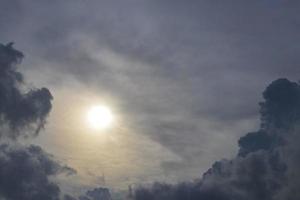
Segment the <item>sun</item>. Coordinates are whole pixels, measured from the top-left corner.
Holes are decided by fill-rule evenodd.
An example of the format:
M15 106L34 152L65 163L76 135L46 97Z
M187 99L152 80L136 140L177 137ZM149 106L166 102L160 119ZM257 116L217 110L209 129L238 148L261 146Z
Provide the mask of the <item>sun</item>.
M112 126L112 124L114 120L114 116L110 108L106 106L102 105L96 105L98 106L93 106L88 110L87 115L87 120L88 124L91 128L99 130L100 129L106 129Z

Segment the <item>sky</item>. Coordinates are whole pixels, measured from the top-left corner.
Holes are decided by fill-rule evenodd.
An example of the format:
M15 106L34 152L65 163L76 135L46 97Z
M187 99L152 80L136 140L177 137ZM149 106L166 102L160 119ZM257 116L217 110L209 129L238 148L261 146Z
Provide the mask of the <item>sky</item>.
M4 44L14 41L14 48L23 53L24 57L17 70L24 75L24 87L28 89L47 88L53 97L51 111L49 107L43 115L36 117L44 124L37 137L23 138L18 141L24 145L33 144L38 145L60 162L76 171L72 176L58 176L57 180L63 191L77 195L84 191L98 186L107 187L117 191L127 189L128 185L149 184L156 181L174 184L183 181L190 181L201 177L217 160L234 159L241 149L238 145L239 139L247 133L261 129L261 117L259 103L265 100L262 93L271 82L279 78L285 78L297 82L299 78L300 49L297 42L300 38L299 32L300 18L298 13L300 4L297 0L198 0L183 1L177 0L70 0L0 0L0 42ZM109 106L116 118L116 123L110 128L99 132L92 129L86 124L86 116L90 107L101 104Z

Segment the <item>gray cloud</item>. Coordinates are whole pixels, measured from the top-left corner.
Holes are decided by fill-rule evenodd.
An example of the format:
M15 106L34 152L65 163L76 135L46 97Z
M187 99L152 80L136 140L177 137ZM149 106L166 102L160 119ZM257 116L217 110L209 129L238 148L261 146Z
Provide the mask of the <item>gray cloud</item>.
M0 170L0 197L9 200L15 200L19 199L30 200L36 200L40 199L51 200L58 200L60 197L60 190L57 184L51 181L49 177L64 173L71 174L75 172L72 169L62 166L53 160L51 156L43 151L39 146L32 146L26 147L18 145L14 145L2 144L0 147L0 161L1 165Z
M0 150L0 198L8 200L25 199L32 200L36 199L57 200L60 198L60 190L57 184L50 180L50 177L60 174L72 174L76 172L69 167L63 166L54 160L52 156L43 151L41 147L32 145L30 146L23 146L18 141L19 136L28 136L37 135L46 122L46 118L51 110L51 103L52 97L48 89L44 88L40 89L32 89L28 92L24 93L22 87L25 86L23 75L15 69L23 57L23 54L12 47L12 42L6 45L0 44L0 117L1 121L0 128L1 141ZM13 140L7 141L8 138Z
M22 74L16 70L16 65L23 58L23 54L12 47L12 44L4 45L0 44L0 105L0 119L2 124L9 124L9 126L13 131L11 132L7 131L6 134L2 132L1 134L11 138L14 138L26 133L23 129L21 133L20 129L28 127L35 127L35 134L38 134L39 130L42 128L45 123L46 118L51 109L51 104L52 96L47 88L37 89L31 89L28 93L23 93L21 88L24 83Z
M98 187L91 190L88 190L84 195L80 195L78 199L79 199L80 200L112 200L112 198L110 192L107 188ZM77 198L74 197L70 195L65 195L64 198L64 200L76 200Z
M100 199L107 200L111 200L111 196L109 190L106 188L95 188L95 189L87 191L86 194L86 195L80 197L79 199L82 200L96 200Z
M253 102L259 101L261 89L269 82L279 77L287 77L298 80L299 47L295 41L299 40L299 28L298 1L265 0L243 1L234 0L226 1L215 0L211 1L191 1L187 3L182 1L91 1L29 1L25 2L14 0L2 2L0 24L0 37L4 40L14 40L24 49L28 49L28 58L29 71L53 70L54 75L47 79L53 87L62 86L69 76L101 93L108 93L120 102L120 109L126 113L126 119L135 126L136 131L147 135L180 156L184 162L178 164L178 166L190 166L189 168L181 167L181 171L176 171L176 175L184 177L193 169L193 176L214 161L216 157L232 156L237 149L232 144L244 132L256 127L257 107ZM40 72L43 76L34 79L41 82L45 79L44 72ZM170 165L162 163L164 169Z
M0 117L1 121L0 128L0 135L8 138L1 138L0 149L0 199L11 200L57 200L62 199L62 193L58 183L53 180L58 175L63 174L68 176L77 173L74 169L63 165L56 161L53 156L47 153L40 147L35 145L25 146L20 144L19 140L19 136L36 136L46 123L46 119L52 107L51 102L53 97L47 88L37 89L32 89L24 94L22 86L26 86L22 74L15 69L19 65L24 54L12 47L13 42L6 45L0 44ZM101 199L111 200L109 189L103 188L97 188L88 191L78 199L92 200ZM64 195L63 200L77 199L68 195Z
M0 198L7 200L15 200L19 199L28 200L60 200L62 195L59 185L51 179L60 174L69 175L76 174L75 170L69 167L62 165L53 158L53 156L45 152L41 147L33 145L27 146L22 145L18 142L19 136L37 135L46 122L46 119L51 109L51 104L52 96L50 92L47 88L37 89L32 89L28 92L24 93L22 88L25 84L22 74L16 70L17 66L23 57L23 53L13 48L11 43L6 45L0 44L0 114L1 124L0 135L13 140L7 141L1 137L0 152ZM105 198L109 200L110 196L109 189L99 188L87 192L82 198L91 199ZM73 197L66 195L64 199L72 199Z
M250 133L242 137L239 141L240 151L236 158L229 160L222 160L214 163L212 167L205 173L202 178L192 183L183 183L176 185L171 185L160 183L154 184L150 189L144 188L137 188L135 194L135 199L151 200L152 199L211 199L216 200L239 199L256 199L267 200L288 199L295 200L299 198L299 194L294 192L299 187L298 183L299 173L299 163L297 157L300 151L299 147L295 143L298 139L299 125L300 117L299 112L300 98L300 84L284 79L278 79L269 85L263 94L264 100L260 105L262 123L259 131Z

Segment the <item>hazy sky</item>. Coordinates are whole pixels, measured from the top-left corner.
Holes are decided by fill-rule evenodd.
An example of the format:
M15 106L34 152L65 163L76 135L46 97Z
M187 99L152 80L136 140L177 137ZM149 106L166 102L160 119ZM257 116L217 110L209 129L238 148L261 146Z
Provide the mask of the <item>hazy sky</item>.
M0 42L6 43L14 40L16 48L24 53L25 57L20 69L24 74L29 85L48 87L54 98L52 111L45 129L35 141L56 157L77 170L78 174L63 181L73 184L65 184L66 190L71 190L104 184L102 175L105 174L105 184L115 189L125 188L132 183L148 183L154 181L165 181L172 182L197 178L201 176L215 160L233 157L237 152L237 141L240 136L258 128L258 102L262 100L261 93L273 79L284 77L297 81L299 76L300 30L299 1L293 0L201 0L197 1L161 0L63 0L0 0ZM105 104L110 107L118 119L115 125L103 133L97 133L88 127L85 121L87 111L92 105Z

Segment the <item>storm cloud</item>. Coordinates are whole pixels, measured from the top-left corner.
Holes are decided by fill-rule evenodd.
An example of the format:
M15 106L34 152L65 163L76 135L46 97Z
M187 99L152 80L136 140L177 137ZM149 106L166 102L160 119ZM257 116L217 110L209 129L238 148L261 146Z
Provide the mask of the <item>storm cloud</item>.
M19 64L23 58L23 54L12 47L12 42L6 45L0 44L0 121L3 126L7 124L12 131L1 131L1 135L13 138L20 136L25 136L33 131L26 132L26 128L34 129L34 133L36 136L45 123L47 115L48 115L51 109L51 104L52 96L50 92L47 88L35 89L31 89L27 92L23 92L22 88L24 85L23 75L17 71L17 64Z
M55 176L59 174L73 174L74 170L68 167L63 166L56 162L53 157L42 150L41 147L32 145L27 147L14 144L15 145L2 144L0 147L0 197L6 200L17 200L21 199L28 200L56 200L60 199L60 188L56 183L50 180L50 176Z
M50 180L53 177L60 174L70 175L76 172L72 169L60 164L49 154L44 151L41 147L33 145L27 146L20 144L18 140L19 136L33 136L37 135L46 122L46 118L51 109L51 104L52 96L48 89L44 88L40 89L30 89L30 91L24 93L22 88L24 85L23 75L17 71L17 67L24 55L12 47L12 42L6 45L0 44L0 120L1 118L0 129L1 140L0 149L0 198L7 200L38 200L42 199L47 200L58 200L61 196L58 184Z
M248 200L252 199L269 200L289 199L296 200L300 198L299 193L299 162L298 158L300 151L299 145L295 144L299 141L300 103L300 86L297 82L292 82L286 79L278 79L270 84L263 93L264 101L260 103L261 125L260 129L256 132L251 132L240 138L239 143L239 152L236 158L229 160L225 159L214 163L210 169L204 174L202 178L193 182L174 185L159 183L154 184L151 188L137 188L135 192L135 199L140 200L165 199L175 200L184 199L223 200Z

